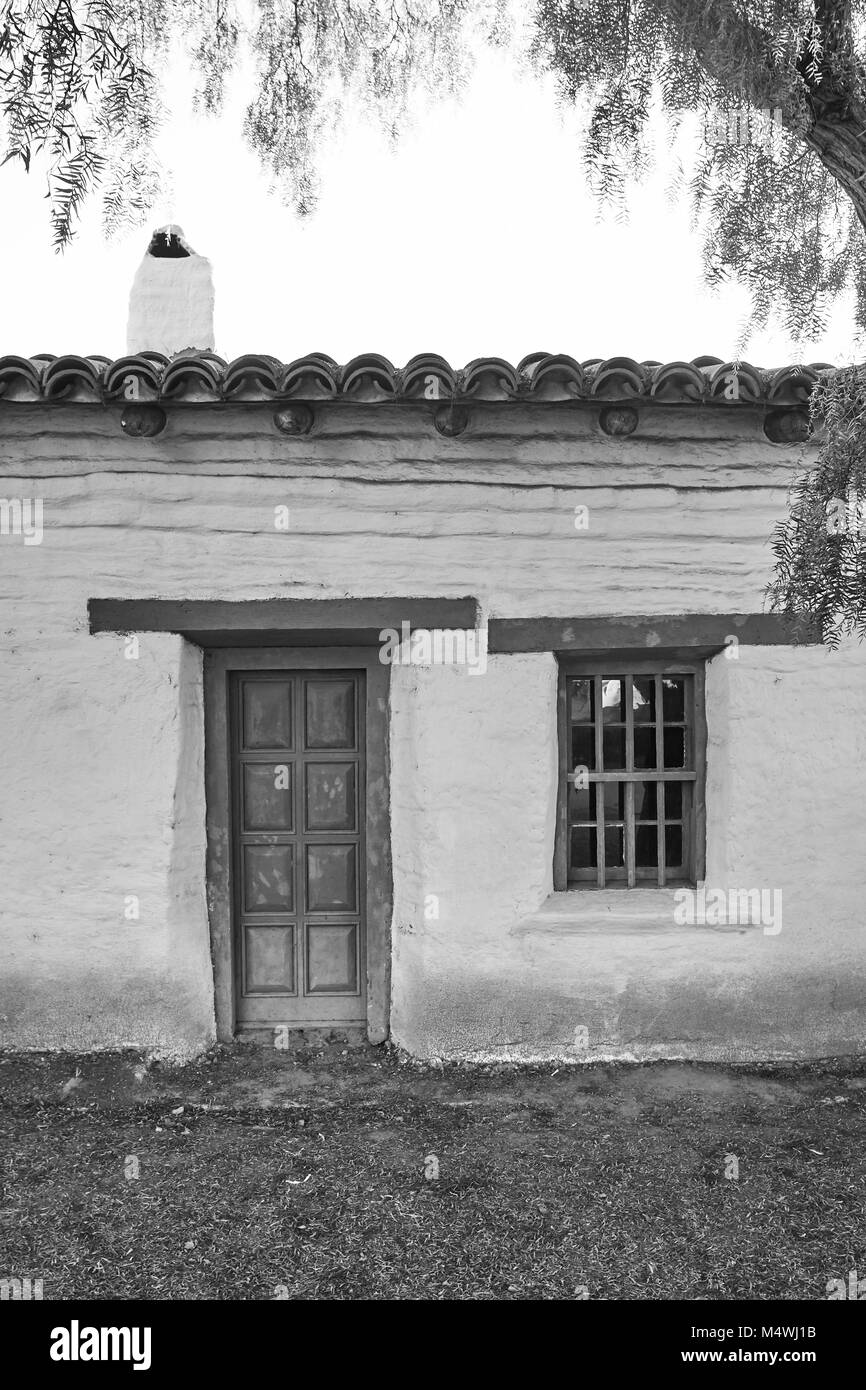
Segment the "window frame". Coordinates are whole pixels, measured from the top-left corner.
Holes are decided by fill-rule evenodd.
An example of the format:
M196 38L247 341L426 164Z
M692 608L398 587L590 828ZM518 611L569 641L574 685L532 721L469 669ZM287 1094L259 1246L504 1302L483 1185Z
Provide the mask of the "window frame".
M558 746L557 771L557 801L553 875L555 891L615 891L645 888L654 891L671 886L695 885L705 877L706 841L706 804L705 800L707 733L705 706L705 660L692 657L684 660L670 654L651 659L618 649L602 655L580 656L568 653L558 653L557 724ZM694 756L694 778L683 779L648 776L640 780L658 782L688 779L692 789L692 804L688 817L682 816L687 851L684 855L686 877L662 875L637 879L634 863L630 877L602 882L603 868L598 869L596 879L569 879L569 777L572 773L569 734L568 684L572 678L631 676L684 676L692 678L686 684L686 721L693 730ZM599 779L590 771L589 784L599 785ZM639 769L655 773L659 769Z

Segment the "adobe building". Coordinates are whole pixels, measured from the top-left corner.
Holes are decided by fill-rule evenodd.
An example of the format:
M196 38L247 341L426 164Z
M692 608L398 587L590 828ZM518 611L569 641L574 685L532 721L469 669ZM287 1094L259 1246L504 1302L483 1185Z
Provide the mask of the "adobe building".
M832 653L764 608L772 530L808 457L807 404L820 366L766 371L709 358L669 364L534 354L515 366L491 357L457 370L430 354L397 369L375 354L341 365L317 353L286 363L251 354L227 363L212 351L210 268L170 229L154 238L133 297L129 356L0 358L0 705L2 709L0 1046L27 1049L138 1048L179 1059L236 1036L278 1045L290 1029L331 1030L394 1042L420 1058L745 1060L861 1053L866 1042L863 869L866 840L866 649L853 644Z

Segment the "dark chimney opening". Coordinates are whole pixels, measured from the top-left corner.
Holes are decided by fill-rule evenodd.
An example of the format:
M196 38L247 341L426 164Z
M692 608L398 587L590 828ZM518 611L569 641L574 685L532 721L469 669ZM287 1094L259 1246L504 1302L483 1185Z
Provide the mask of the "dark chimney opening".
M153 236L149 245L147 254L155 258L181 258L188 257L190 253L183 245L179 237L164 231L156 231Z

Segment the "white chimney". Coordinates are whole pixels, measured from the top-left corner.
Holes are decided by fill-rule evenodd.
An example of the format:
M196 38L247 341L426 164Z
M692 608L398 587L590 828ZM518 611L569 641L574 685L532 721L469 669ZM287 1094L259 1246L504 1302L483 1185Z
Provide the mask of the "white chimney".
M214 308L214 291L211 263L191 250L179 226L169 225L154 232L146 253L135 275L130 296L126 351L132 355L148 350L171 356L186 349L214 350L213 316Z

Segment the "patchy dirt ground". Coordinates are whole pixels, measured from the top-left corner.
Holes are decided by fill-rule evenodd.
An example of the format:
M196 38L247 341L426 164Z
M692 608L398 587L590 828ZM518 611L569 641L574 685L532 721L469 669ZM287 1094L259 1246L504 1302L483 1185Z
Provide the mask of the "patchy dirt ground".
M387 1050L322 1046L286 1053L246 1048L222 1049L185 1068L147 1067L140 1057L0 1057L0 1276L43 1278L45 1298L274 1299L826 1299L827 1281L866 1271L866 1061L729 1070L695 1065L556 1067L420 1067Z

